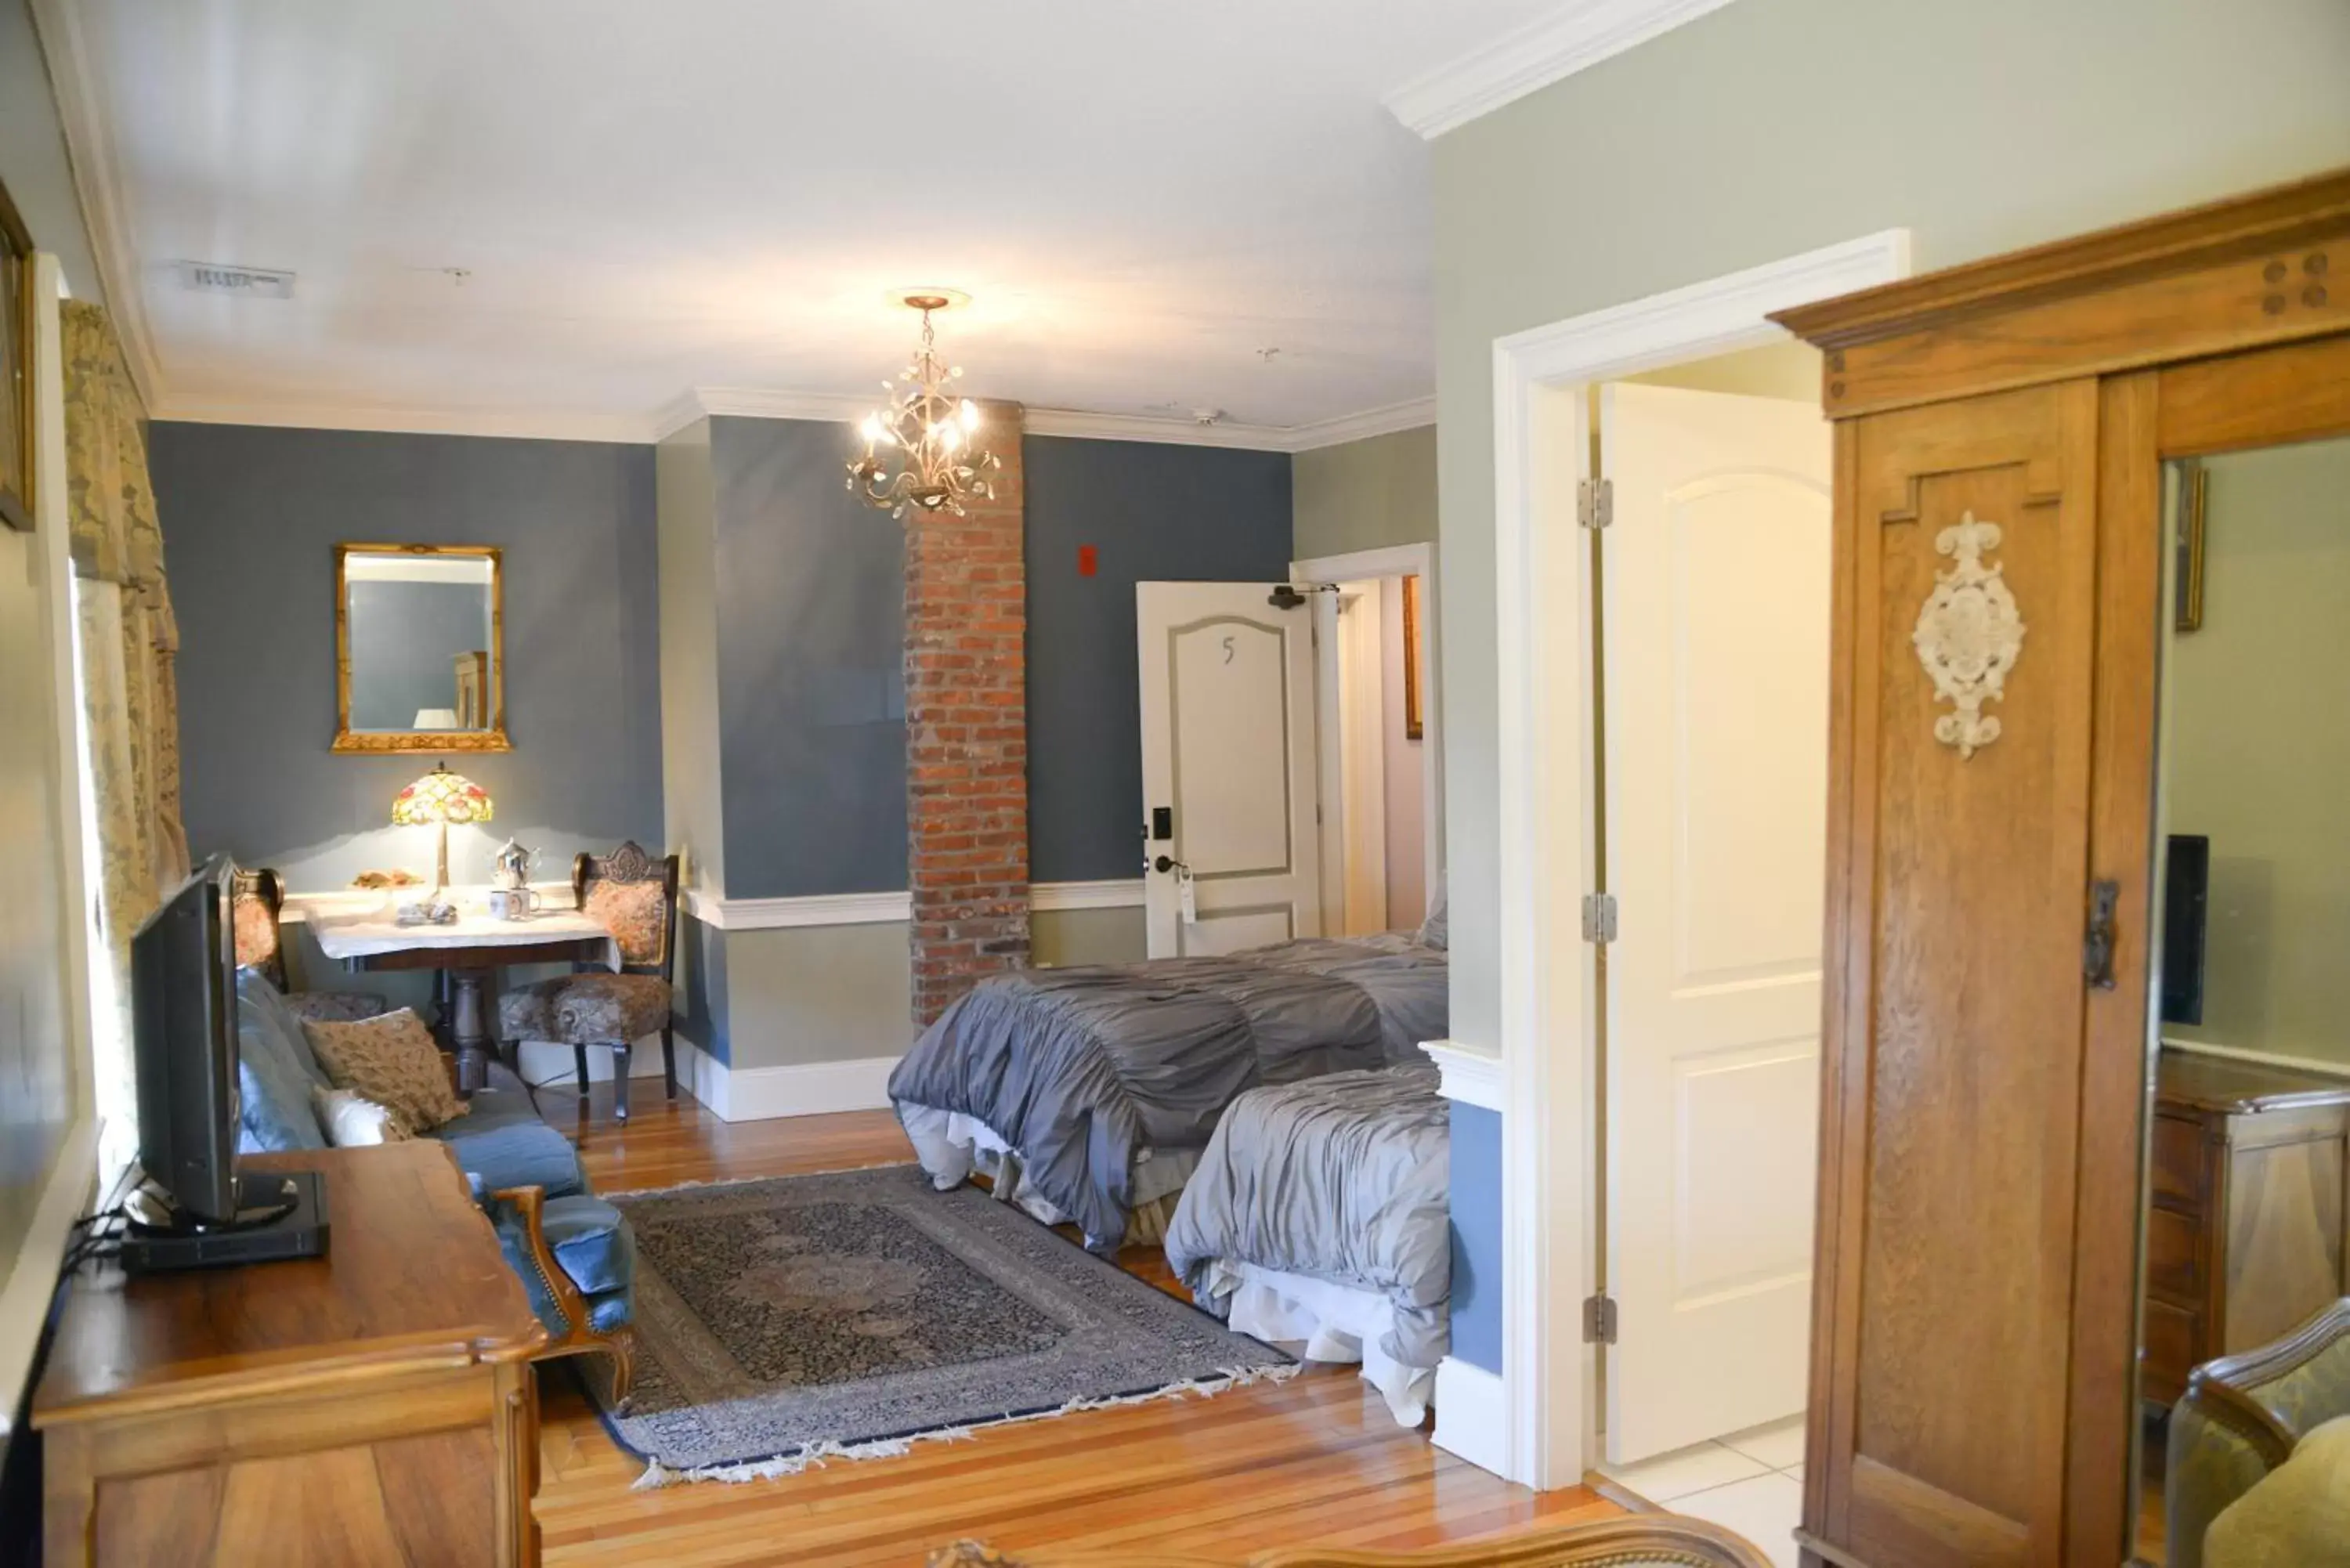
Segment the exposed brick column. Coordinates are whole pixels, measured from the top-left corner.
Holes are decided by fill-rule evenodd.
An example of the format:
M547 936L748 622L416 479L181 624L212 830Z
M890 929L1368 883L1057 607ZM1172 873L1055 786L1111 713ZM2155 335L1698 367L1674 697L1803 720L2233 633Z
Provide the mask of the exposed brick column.
M993 479L993 500L969 504L966 516L913 513L906 519L905 651L913 1021L924 1026L985 975L1024 967L1030 957L1024 666L1024 486L1017 404L987 404L983 441L1003 464Z

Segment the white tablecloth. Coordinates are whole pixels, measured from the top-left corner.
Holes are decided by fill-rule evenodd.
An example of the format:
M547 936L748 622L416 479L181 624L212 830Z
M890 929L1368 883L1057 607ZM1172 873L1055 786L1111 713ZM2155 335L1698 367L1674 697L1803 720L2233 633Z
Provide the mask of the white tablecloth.
M390 907L378 899L356 909L343 895L306 899L303 914L325 956L339 961L418 949L524 946L584 937L602 938L604 950L598 956L608 967L619 967L619 951L604 925L573 909L545 909L524 919L500 919L488 915L476 891L452 890L461 917L451 924L399 925ZM421 900L423 895L413 889L400 889L395 901Z

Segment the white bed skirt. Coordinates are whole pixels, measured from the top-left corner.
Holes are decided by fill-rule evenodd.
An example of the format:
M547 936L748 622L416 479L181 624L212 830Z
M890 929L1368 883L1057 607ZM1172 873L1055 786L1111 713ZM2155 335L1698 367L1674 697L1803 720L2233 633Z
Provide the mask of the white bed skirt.
M899 1100L895 1105L920 1161L937 1190L951 1190L978 1173L997 1181L1007 1152L1022 1162L1021 1175L1011 1199L1025 1212L1047 1226L1066 1222L1069 1217L1035 1189L1024 1172L1024 1158L993 1128L969 1115ZM1198 1150L1160 1151L1146 1148L1139 1151L1130 1175L1131 1208L1139 1213L1178 1193L1199 1166ZM1124 1241L1158 1241L1159 1236L1137 1236L1130 1231L1125 1238L1086 1238L1089 1249L1112 1251Z
M1229 1327L1311 1361L1362 1365L1362 1376L1379 1391L1399 1425L1416 1428L1425 1419L1433 1390L1436 1369L1409 1366L1388 1356L1379 1345L1394 1327L1394 1303L1378 1293L1318 1278L1218 1259L1209 1262L1206 1299L1222 1302Z

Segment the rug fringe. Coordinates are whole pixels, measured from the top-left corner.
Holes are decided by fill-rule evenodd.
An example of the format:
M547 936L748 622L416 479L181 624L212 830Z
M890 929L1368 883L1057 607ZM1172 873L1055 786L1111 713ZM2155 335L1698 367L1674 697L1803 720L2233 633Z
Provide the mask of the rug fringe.
M680 1190L724 1188L799 1178L850 1174L919 1165L918 1161L910 1159L889 1159L870 1164L809 1171L794 1171L783 1176L771 1175L672 1182L660 1187L598 1191L597 1197L606 1199L652 1197Z
M1236 1387L1261 1383L1283 1384L1305 1370L1301 1364L1224 1369L1212 1378L1186 1379L1143 1394L1073 1398L1058 1407L854 1444L827 1438L763 1460L686 1469L672 1469L651 1458L631 1490L645 1490L705 1481L736 1484L796 1475L834 1459L853 1461L908 1456L917 1442L970 1440L982 1431L1093 1410L1135 1406L1193 1396L1207 1398Z

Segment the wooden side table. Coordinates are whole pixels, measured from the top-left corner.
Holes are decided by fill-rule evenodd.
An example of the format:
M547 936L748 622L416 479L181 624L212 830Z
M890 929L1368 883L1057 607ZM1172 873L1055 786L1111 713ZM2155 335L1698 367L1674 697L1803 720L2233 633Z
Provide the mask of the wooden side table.
M323 1171L331 1239L326 1258L129 1279L117 1290L74 1282L32 1410L45 1444L45 1563L50 1568L212 1563L290 1568L387 1562L508 1568L536 1563L537 1407L529 1358L546 1340L450 1150L434 1141L249 1158L248 1168Z

